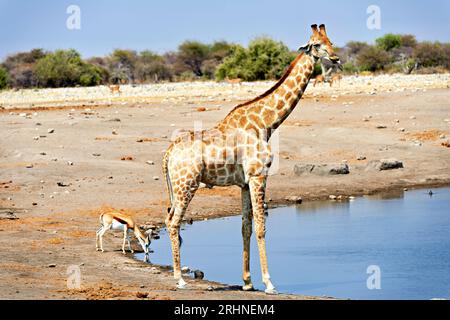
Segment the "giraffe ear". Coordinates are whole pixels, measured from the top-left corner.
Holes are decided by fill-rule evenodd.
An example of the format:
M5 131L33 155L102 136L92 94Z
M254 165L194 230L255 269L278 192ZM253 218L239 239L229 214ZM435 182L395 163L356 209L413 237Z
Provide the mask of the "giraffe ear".
M307 53L310 52L311 48L311 44L309 42L301 46L300 47L298 50L299 52L303 52Z

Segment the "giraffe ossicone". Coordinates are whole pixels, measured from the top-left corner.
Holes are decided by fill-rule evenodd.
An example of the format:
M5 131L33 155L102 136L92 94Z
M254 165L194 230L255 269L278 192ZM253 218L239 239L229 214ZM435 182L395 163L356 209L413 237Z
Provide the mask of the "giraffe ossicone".
M166 181L170 204L166 220L166 224L172 247L173 269L178 288L186 288L186 283L181 276L180 259L180 242L179 231L181 222L189 204L201 183L209 187L235 185L241 187L242 207L243 269L244 290L253 290L250 272L250 240L254 221L263 281L266 287L265 293L276 294L276 289L272 283L268 269L265 239L266 228L265 223L265 195L267 176L273 160L273 156L269 142L273 133L293 111L306 89L317 61L325 59L340 67L340 60L335 54L324 25L312 25L312 35L307 43L299 48L299 53L280 80L270 89L259 97L237 106L221 121L213 129L186 132L177 137L167 150L163 159L163 171Z

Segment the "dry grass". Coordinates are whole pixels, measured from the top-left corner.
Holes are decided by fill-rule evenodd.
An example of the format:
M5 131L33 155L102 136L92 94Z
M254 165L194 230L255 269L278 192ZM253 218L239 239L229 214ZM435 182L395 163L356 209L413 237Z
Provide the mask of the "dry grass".
M419 132L411 133L407 133L406 135L409 139L414 140L423 141L421 142L430 141L435 141L439 139L441 135L445 135L447 133L444 131L433 129L431 130L428 130Z

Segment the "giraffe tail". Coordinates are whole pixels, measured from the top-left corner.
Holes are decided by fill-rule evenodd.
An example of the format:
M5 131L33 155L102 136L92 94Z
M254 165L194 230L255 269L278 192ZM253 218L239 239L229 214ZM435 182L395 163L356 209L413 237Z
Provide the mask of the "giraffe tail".
M172 148L169 148L165 154L163 158L163 164L162 166L163 174L165 178L166 182L166 186L167 192L169 196L169 203L170 205L167 210L169 215L172 216L174 212L173 199L173 191L171 182L170 177L168 166L170 150Z
M169 160L171 146L169 148L165 154L163 160L163 165L162 167L166 182L166 187L169 197L169 201L170 205L167 209L168 215L168 219L171 220L174 214L175 209L174 202L173 190L169 172L168 164ZM183 240L179 232L178 239L179 237L179 246L181 247L183 243Z

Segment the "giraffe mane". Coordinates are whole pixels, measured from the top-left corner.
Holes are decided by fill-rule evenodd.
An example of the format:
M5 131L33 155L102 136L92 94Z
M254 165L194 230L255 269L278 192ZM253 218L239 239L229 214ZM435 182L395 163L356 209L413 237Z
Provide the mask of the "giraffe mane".
M304 55L303 51L293 60L282 77L278 80L276 84L268 90L262 94L251 100L244 103L238 105L230 111L229 115L230 114L237 109L251 104L256 102L266 97L271 94L278 88L283 84L286 79L290 74L298 62Z

